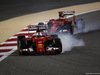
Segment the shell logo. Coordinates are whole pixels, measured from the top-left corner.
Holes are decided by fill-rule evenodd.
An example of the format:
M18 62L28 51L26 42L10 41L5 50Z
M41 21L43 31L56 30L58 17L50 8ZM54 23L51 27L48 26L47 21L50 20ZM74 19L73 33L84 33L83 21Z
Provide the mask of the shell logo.
M38 47L41 48L44 46L42 44L38 44Z

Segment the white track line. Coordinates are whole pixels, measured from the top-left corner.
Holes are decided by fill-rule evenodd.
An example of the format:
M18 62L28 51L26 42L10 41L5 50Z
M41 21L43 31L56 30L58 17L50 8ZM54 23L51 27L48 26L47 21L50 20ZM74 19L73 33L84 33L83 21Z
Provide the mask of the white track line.
M9 42L4 42L0 44L3 45L1 44L13 43L17 43L17 41L13 41ZM8 38L11 39L17 39L17 36L12 36L14 37ZM29 36L26 35L25 37L27 38Z
M89 13L97 11L99 11L100 9L94 9L96 10L92 10L80 13L76 14L74 15L77 16ZM73 17L73 14L72 16L68 16L67 18Z
M17 36L12 36L14 37L10 37L9 40L13 39L17 39ZM2 42L1 45L6 43L6 41L4 42ZM8 39L7 38L7 40L8 40Z
M76 15L76 16L89 13L97 11L99 11L100 9L94 9L96 10L92 10L90 11L84 12L77 14Z
M7 52L2 52L4 53L0 53L0 55L4 55L9 53Z
M16 36L14 36L8 39L14 39L18 37Z
M16 41L13 41L9 42L4 42L4 44L16 44L18 42Z
M0 55L9 55L10 53L10 51L8 52L4 52L0 53ZM18 49L12 49L11 51L16 51Z
M1 62L3 60L11 54L16 51L16 48L13 49L9 52L6 54L5 52L4 57L3 55L0 59Z
M0 47L0 49L17 49L17 46L7 46L5 47Z

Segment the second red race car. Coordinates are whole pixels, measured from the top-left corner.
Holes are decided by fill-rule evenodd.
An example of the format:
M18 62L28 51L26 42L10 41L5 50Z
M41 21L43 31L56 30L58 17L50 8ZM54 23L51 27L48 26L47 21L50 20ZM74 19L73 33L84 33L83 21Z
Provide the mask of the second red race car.
M77 22L75 19L75 11L62 11L58 12L59 14L59 18L57 19L53 19L49 20L48 24L47 22L48 31L49 33L53 34L57 33L55 34L61 34L59 33L63 34L66 33L64 34L68 33L73 34L75 30L76 31L79 32L83 31L84 28L83 19L77 19ZM72 15L73 19L74 20L71 20L66 16L71 15Z
M59 39L57 35L49 35L46 30L46 26L44 25L45 26L41 25L43 26L36 25L38 26L30 25L28 27L29 32L32 31L34 31L35 29L36 32L32 34L31 32L31 34L29 33L28 37L24 36L18 36L17 39L17 46L18 50L21 55L24 54L34 54L45 53L49 53L60 54L62 51L62 44L60 38Z

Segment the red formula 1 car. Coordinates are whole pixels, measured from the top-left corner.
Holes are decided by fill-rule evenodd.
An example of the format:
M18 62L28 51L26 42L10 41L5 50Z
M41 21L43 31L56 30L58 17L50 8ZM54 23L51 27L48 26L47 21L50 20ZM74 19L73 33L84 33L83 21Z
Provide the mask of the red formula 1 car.
M53 19L49 20L48 24L47 22L48 32L52 34L57 33L69 33L73 34L74 30L74 29L81 30L82 31L84 27L83 20L84 19L77 19L79 20L75 21L75 11L63 11L59 12L59 19ZM68 20L67 16L69 15L73 15L73 20Z
M18 36L17 38L17 42L18 46L17 47L20 54L31 54L34 53L32 54L45 53L49 53L60 54L62 51L62 44L60 38L59 39L57 35L51 35L47 34L46 30L46 26L41 25L43 26L41 26L37 25L39 26L35 26L31 25L29 26L28 27L29 32L35 30L36 32L32 34L30 34L30 32L28 37L24 36Z

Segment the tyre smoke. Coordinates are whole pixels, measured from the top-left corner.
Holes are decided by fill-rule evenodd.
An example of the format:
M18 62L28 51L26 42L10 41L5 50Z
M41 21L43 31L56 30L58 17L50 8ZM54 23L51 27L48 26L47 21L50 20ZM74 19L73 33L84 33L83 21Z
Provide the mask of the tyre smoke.
M71 51L72 48L76 46L84 46L85 44L83 40L81 39L77 39L76 37L69 34L67 35L59 35L59 39L60 37L62 44L62 49L63 47L62 52L63 53L67 51Z
M89 18L79 19L76 21L76 27L74 27L74 34L83 33L85 33L96 30L100 30L100 26L99 19L100 16L98 14L97 19L93 17L92 17L88 19Z

